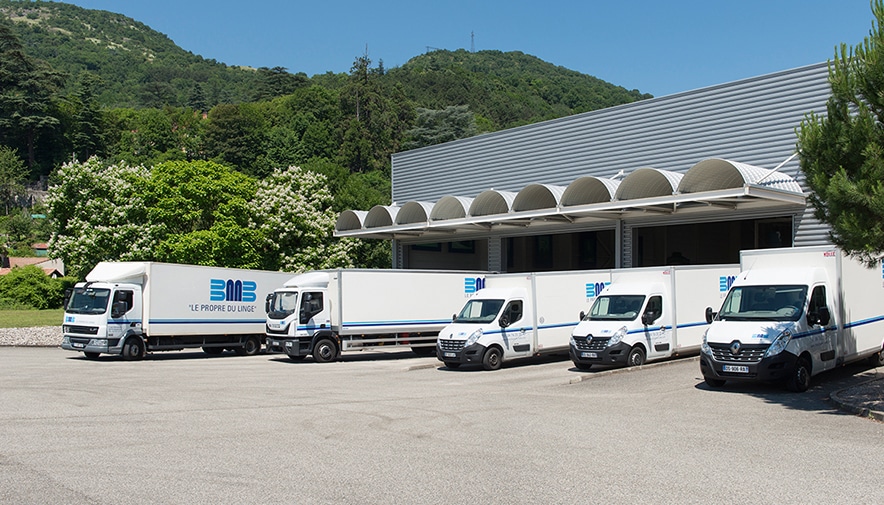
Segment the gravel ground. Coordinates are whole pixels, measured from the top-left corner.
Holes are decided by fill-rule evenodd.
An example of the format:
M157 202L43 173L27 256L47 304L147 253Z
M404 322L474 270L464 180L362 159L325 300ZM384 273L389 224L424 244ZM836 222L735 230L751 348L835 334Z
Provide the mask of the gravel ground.
M0 346L30 346L43 347L47 346L54 347L60 345L62 337L62 330L60 326L47 326L43 327L13 328L0 328Z

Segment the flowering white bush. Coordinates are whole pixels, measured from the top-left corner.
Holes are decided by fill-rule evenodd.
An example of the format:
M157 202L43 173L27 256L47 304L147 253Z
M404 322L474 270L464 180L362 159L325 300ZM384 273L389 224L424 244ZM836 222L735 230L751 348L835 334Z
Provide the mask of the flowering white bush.
M104 166L97 158L93 157L83 163L75 162L63 165L55 174L54 180L60 181L49 188L46 202L53 229L49 243L49 252L52 257L63 259L68 275L83 275L97 263L104 260L138 260L150 258L156 227L149 224L143 197L142 185L149 176L149 170L142 166L131 166L124 164Z
M332 237L336 217L332 207L333 197L329 191L326 176L294 166L283 169L277 169L268 177L261 181L253 203L255 224L261 229L269 250L277 258L279 270L298 272L314 269L353 266L352 254L355 249L355 242L349 239L337 240Z

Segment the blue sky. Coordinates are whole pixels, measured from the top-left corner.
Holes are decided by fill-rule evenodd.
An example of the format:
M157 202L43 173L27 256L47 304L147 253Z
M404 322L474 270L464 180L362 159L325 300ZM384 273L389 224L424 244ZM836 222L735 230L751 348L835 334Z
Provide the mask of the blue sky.
M381 59L387 69L401 65L430 48L520 51L560 66L594 76L617 85L661 96L830 60L842 42L855 47L869 33L873 22L869 0L745 0L595 1L451 0L444 2L392 1L378 2L343 0L330 1L264 0L68 0L81 7L111 11L127 15L170 37L177 45L196 54L232 65L259 67L284 67L294 73L348 72L355 58L366 52L375 65Z

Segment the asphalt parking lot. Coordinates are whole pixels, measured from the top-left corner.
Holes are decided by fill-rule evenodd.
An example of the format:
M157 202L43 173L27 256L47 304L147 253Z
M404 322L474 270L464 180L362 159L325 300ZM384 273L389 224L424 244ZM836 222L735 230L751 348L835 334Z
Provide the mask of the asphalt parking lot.
M736 385L713 391L704 386L695 357L626 371L577 372L568 361L552 359L522 362L495 372L445 369L435 358L418 358L409 353L353 354L336 363L291 362L280 355L210 357L188 351L158 354L136 363L108 357L94 362L56 348L0 348L0 504L280 503L872 503L879 501L884 474L884 424L841 412L828 400L829 393L863 380L876 371L862 364L819 376L809 392L797 395L769 385Z

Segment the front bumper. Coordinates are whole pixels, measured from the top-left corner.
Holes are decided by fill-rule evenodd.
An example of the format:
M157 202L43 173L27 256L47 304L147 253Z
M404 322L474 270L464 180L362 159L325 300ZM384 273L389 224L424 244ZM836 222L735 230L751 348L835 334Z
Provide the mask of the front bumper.
M783 351L775 356L764 358L755 363L735 362L721 362L714 359L709 354L701 353L700 358L700 368L704 378L728 381L750 381L773 382L786 380L791 374L795 367L798 357L792 353ZM724 367L738 367L726 371Z
M300 338L294 337L284 338L274 337L267 335L265 346L269 352L283 352L289 356L298 357L303 357L308 356L311 352L312 337Z
M601 349L587 350L580 350L571 343L569 352L572 362L576 365L626 365L630 349L630 346L622 342L611 346L607 346Z
M110 339L91 336L64 335L62 342L60 347L65 350L106 354L114 354L118 355L122 353L121 339L117 338Z
M475 344L468 346L455 349L450 346L444 347L437 342L436 351L437 359L447 363L470 364L481 364L485 353L486 347L479 344Z

